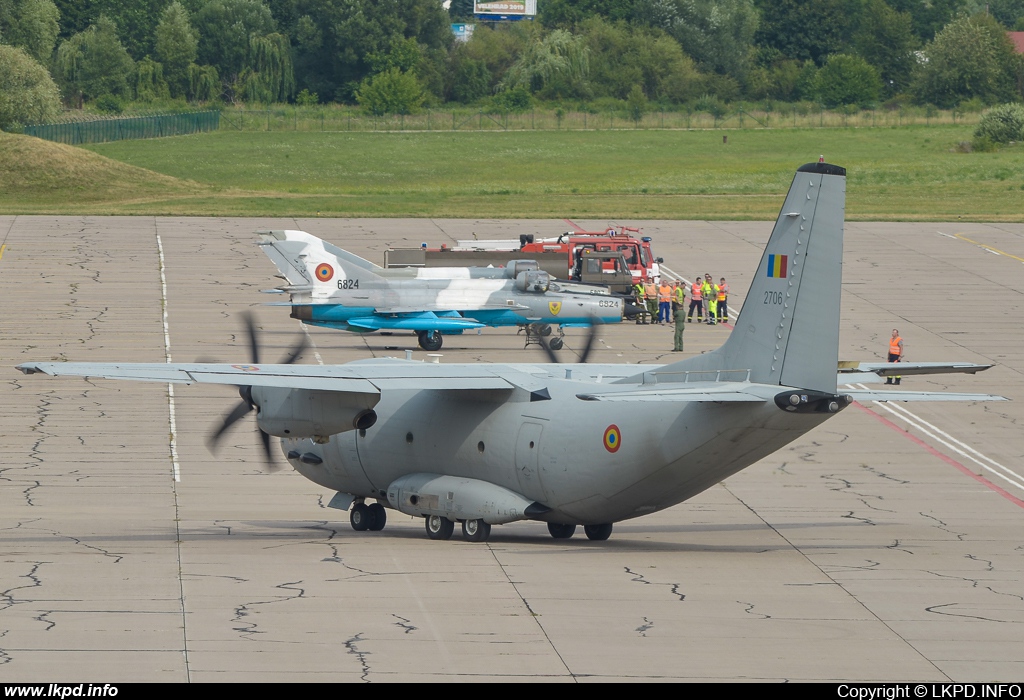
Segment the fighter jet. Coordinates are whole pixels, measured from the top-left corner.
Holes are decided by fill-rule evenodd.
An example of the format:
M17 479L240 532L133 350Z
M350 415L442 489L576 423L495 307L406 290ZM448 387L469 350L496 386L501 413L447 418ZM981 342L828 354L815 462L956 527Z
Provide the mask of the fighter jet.
M408 330L416 333L420 347L432 352L442 348L442 335L490 326L527 326L528 338L550 333L550 324L560 329L547 343L552 350L562 347L562 328L621 322L625 305L622 297L556 292L551 279L533 260L510 260L506 267L383 268L303 231L260 231L260 245L288 284L278 290L290 294L291 316L312 325L363 333L377 331Z
M250 330L253 356L248 364L134 364L30 362L17 366L22 372L182 383L215 383L237 386L242 400L215 431L214 439L253 410L264 447L270 455L270 436L278 436L286 460L302 475L335 493L329 505L347 511L356 531L383 529L390 509L422 518L429 539L448 539L459 522L465 540L486 541L494 525L524 520L545 521L553 538L570 538L580 524L591 541L608 539L614 523L663 510L688 499L786 445L842 411L855 400L1004 400L995 395L837 389L845 169L826 163L810 163L797 172L732 333L720 349L662 366L575 364L438 364L399 359L370 359L332 367L291 364L259 363L255 330ZM901 363L902 374L987 369L987 365ZM346 266L318 273L322 259L309 260L314 273L335 280L363 280L363 268ZM888 371L886 366L867 363L847 366L862 376Z

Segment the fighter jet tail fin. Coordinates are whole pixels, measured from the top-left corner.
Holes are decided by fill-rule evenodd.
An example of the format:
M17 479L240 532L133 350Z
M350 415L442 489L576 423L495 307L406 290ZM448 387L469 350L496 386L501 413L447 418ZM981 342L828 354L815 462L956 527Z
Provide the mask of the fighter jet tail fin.
M314 290L348 289L340 285L358 285L360 280L378 279L383 268L317 237L302 231L290 230L257 231L261 239L258 243L292 287L307 287Z

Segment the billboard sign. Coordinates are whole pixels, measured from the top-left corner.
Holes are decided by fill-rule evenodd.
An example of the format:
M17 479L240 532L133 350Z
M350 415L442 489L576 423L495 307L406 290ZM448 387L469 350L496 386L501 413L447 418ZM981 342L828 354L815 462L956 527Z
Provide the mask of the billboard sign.
M514 19L531 18L537 15L537 0L474 0L474 14L489 19Z

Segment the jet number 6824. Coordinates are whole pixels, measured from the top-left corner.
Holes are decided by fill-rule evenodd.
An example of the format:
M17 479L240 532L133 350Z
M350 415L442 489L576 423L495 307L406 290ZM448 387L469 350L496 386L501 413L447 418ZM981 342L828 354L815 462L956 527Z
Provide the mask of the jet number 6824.
M776 291L766 291L763 304L766 305L781 305L783 302L783 293Z
M339 279L337 283L338 289L346 290L351 289L359 289L359 279Z

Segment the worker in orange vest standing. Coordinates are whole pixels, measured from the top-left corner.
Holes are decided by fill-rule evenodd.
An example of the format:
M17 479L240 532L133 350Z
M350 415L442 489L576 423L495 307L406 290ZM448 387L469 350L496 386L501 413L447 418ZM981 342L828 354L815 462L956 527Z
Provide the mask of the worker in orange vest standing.
M646 305L650 318L650 322L653 324L657 321L658 307L657 285L652 276L645 285L645 293Z
M670 309L672 294L671 288L667 282L663 280L659 286L658 291L659 310L658 323L663 324L671 320L670 315Z
M687 317L687 322L692 322L692 316L696 308L698 322L702 321L703 296L702 292L703 280L699 274L695 279L691 286L691 300Z
M888 360L889 363L898 363L902 361L904 354L904 346L902 338L900 337L898 329L893 329L889 343ZM901 376L887 377L886 384L891 384L900 385L901 381Z

